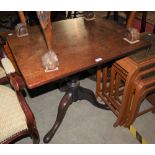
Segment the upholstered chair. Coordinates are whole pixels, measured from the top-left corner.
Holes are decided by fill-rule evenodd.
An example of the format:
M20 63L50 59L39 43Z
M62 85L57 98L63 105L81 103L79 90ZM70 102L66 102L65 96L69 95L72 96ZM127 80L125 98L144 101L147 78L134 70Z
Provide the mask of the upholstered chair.
M3 47L4 43L0 38L0 143L13 143L22 138L26 136L30 136L33 140L33 143L39 143L40 140L38 132L36 125L35 118L23 95L22 91L25 86L23 81L21 77L17 74L14 67L11 62L7 57L4 52L4 51ZM10 83L10 86L6 85L4 85L4 79Z

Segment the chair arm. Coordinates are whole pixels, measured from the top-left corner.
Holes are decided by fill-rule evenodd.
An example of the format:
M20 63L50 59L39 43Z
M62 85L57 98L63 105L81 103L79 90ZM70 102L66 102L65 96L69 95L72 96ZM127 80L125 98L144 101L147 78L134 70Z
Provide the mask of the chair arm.
M23 80L18 74L19 73L13 73L8 75L10 82L11 86L13 87L15 91L19 91L23 89L25 86L25 84Z
M6 73L6 74L9 79L10 83L15 90L16 91L18 91L24 88L25 86L24 82L20 76L15 72L15 69L13 65L9 59L7 58L2 58L1 61L2 67L3 65L4 70Z
M17 74L13 65L9 58L8 59L6 54L3 46L4 46L6 42L4 38L0 36L0 65L2 65L2 67L3 67L6 74L9 79L10 83L16 92L17 91L18 91L24 88L25 86L25 84L21 77Z

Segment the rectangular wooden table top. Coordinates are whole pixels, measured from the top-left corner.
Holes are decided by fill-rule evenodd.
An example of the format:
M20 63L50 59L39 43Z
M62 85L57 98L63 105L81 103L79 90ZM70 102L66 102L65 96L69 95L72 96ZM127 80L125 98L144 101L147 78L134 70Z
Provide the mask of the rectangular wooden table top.
M59 70L51 72L45 73L42 65L41 58L44 53L47 52L47 47L43 35L39 26L29 27L29 36L20 38L16 37L15 34L7 36L7 40L10 48L12 52L18 67L26 83L28 88L32 89L47 83L58 80L62 78L79 72L90 68L94 66L97 66L105 63L122 57L132 53L137 49L147 47L148 43L142 40L138 43L131 45L123 40L125 33L125 28L105 19L97 19L93 21L86 21L82 18L75 18L77 19L72 19L56 22L52 24L53 28L52 30L53 34L53 49L56 53L58 57L60 65ZM103 59L98 62L94 61L99 58Z

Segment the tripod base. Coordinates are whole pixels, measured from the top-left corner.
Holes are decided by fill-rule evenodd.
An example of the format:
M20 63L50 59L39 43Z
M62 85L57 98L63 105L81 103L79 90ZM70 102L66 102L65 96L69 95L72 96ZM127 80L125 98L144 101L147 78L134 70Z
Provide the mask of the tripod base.
M45 135L43 141L45 142L43 143L48 143L53 137L60 125L65 115L68 108L72 103L77 101L80 100L87 100L92 104L97 107L105 110L109 110L109 107L107 105L99 103L96 98L94 94L91 90L81 87L79 81L77 80L71 80L71 82L68 82L65 87L62 88L62 90L66 92L62 99L61 100L59 105L57 117L55 122L53 126L49 132Z

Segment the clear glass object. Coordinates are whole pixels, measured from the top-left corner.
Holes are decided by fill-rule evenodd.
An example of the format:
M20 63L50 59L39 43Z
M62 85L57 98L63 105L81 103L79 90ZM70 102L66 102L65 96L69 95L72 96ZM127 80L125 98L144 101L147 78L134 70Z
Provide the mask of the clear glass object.
M132 42L137 41L135 40L140 40L140 34L137 29L133 28L128 28L127 39L131 41Z
M47 72L58 70L59 66L59 64L57 56L54 51L50 51L46 53L42 56L42 63L46 73Z

